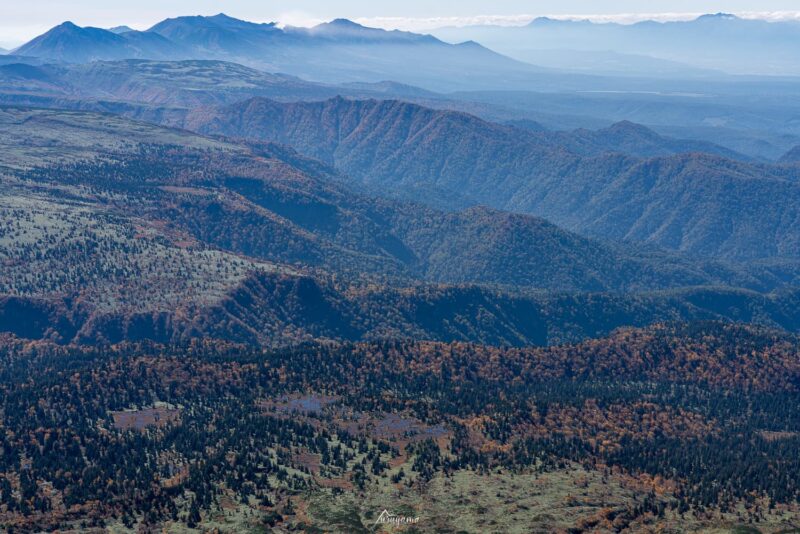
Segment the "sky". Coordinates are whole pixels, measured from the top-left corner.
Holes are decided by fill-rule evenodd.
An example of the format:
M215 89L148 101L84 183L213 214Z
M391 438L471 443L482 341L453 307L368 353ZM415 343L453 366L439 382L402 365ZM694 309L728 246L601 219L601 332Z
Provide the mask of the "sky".
M704 13L728 12L750 17L775 19L800 18L800 2L796 0L493 0L392 0L293 0L289 1L239 0L214 1L208 0L26 0L22 1L0 0L0 45L6 48L20 44L68 19L81 26L111 27L124 24L137 29L145 29L165 18L186 15L213 15L221 12L246 20L306 26L336 18L348 18L371 26L418 31L449 25L462 25L478 23L524 24L537 16L565 16L629 22L650 18L659 20L688 18Z

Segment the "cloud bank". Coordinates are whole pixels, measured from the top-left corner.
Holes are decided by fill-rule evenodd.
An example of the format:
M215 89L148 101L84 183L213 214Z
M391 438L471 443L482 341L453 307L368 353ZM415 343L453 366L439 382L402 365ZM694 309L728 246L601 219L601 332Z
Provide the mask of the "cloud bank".
M486 15L462 17L439 17L421 18L399 17L380 17L358 18L354 20L359 23L367 26L412 31L422 31L451 26L458 27L480 25L521 26L528 24L537 17L545 17L561 20L589 20L593 22L602 23L614 22L624 24L629 24L649 20L661 22L693 20L706 13L700 12L694 13L638 13L567 15L555 14ZM787 21L800 21L800 11L782 11L760 12L734 12L733 14L744 19L764 20L772 22Z

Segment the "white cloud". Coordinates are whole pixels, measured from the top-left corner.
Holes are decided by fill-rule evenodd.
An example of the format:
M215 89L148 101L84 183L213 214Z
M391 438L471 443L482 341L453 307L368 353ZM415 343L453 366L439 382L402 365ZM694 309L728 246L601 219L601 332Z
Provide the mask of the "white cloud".
M771 21L800 21L800 11L777 11L773 12L749 12L737 13L741 18L756 19Z
M365 26L412 31L421 31L450 26L494 25L509 26L521 26L527 24L536 17L532 15L521 14L523 15L488 15L465 17L441 17L419 18L397 17L380 17L358 18L354 20Z
M280 27L292 26L301 27L311 27L326 22L326 20L305 12L298 11L284 12L275 18L275 19Z
M410 31L425 31L450 26L460 27L478 25L520 26L528 24L537 17L546 17L562 20L589 20L600 23L605 22L614 22L624 24L630 24L647 20L663 22L672 21L692 20L704 14L700 12L694 13L632 13L571 15L549 14L489 15L462 17L434 17L424 18L402 17L379 17L359 18L354 20L363 25L388 29L398 29ZM754 12L734 12L739 18L775 21L800 21L800 11Z

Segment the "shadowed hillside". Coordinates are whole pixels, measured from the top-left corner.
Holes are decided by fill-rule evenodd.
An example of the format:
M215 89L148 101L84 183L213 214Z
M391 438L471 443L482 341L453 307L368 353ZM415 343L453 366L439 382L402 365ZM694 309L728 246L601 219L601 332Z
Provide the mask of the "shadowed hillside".
M234 143L103 114L3 108L0 118L3 176L0 200L4 223L0 237L0 248L6 267L1 287L8 319L18 313L27 319L8 327L19 334L70 340L177 339L205 335L269 344L316 338L353 339L414 335L425 338L523 344L590 335L624 324L646 324L658 319L695 317L761 321L794 330L793 314L782 310L784 296L772 298L732 289L730 310L726 290L710 290L708 301L697 305L683 295L597 296L601 314L588 304L575 304L581 310L573 322L570 302L513 296L514 288L572 291L642 291L704 285L721 285L767 291L794 282L797 269L783 264L743 266L691 259L662 251L594 241L563 230L539 218L482 208L445 213L419 204L381 199L351 192L335 170L279 145ZM473 287L435 287L424 283L501 285L504 291ZM290 286L295 309L276 295ZM37 143L19 144L19 136L39 139Z

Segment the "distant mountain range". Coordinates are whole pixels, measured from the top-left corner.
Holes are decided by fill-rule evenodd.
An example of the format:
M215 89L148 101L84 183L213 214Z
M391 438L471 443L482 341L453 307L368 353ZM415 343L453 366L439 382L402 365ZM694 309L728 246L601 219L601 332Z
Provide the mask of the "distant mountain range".
M383 97L390 96L420 99L443 99L442 95L394 82L369 83L365 82L335 85L312 82L288 75L269 73L234 63L215 60L186 60L180 61L136 60L98 61L87 63L40 65L41 61L19 56L5 56L10 60L6 64L0 57L0 94L5 101L40 105L48 107L69 106L63 99L80 100L99 100L186 108L238 102L255 96L284 100L324 99L340 95L355 97Z
M780 159L780 163L800 163L800 144L789 151Z
M542 216L572 230L608 239L641 241L694 254L741 260L774 257L800 258L800 189L795 170L786 167L755 164L724 158L726 151L704 143L668 140L630 123L621 123L603 132L539 133L491 123L463 113L441 111L396 101L355 101L339 98L322 102L280 103L256 99L221 108L193 110L171 124L206 133L280 142L337 167L346 174L380 190L440 206L482 204ZM623 149L643 157L608 152Z
M742 83L701 82L700 93L687 92L695 82L660 81L684 92L632 91L578 91L544 92L522 91L465 91L449 94L435 93L418 87L391 81L324 84L286 75L273 74L221 60L188 60L184 61L140 60L99 61L92 64L49 64L41 58L13 55L0 57L0 66L21 63L42 67L43 73L32 71L25 79L16 67L0 73L0 102L53 107L71 107L64 99L143 101L153 105L188 107L229 103L255 96L262 96L280 100L324 99L339 95L362 98L398 98L419 103L428 107L466 111L491 121L512 124L524 129L569 130L579 128L601 129L615 122L628 121L647 125L671 137L706 140L762 161L776 161L800 142L800 131L791 117L800 107L797 85L785 81ZM548 84L566 78L537 75L538 83ZM598 87L601 79L585 77L590 86Z
M672 155L684 153L702 153L713 154L736 160L748 160L746 156L712 143L702 141L678 139L663 136L644 126L628 121L620 121L607 128L596 130L581 129L553 132L540 131L540 135L534 136L541 142L555 144L577 154L585 156L596 156L610 152L617 152L646 158Z
M169 121L170 115L183 115L177 108L191 108L239 102L257 96L283 101L320 100L339 95L355 98L399 98L436 108L462 110L489 116L508 116L508 111L501 107L450 98L445 95L394 82L367 83L363 82L334 85L311 82L292 76L268 73L233 63L213 60L195 60L173 61L141 60L100 61L84 64L59 64L37 65L38 61L17 56L17 60L4 65L0 58L0 101L13 104L100 110L126 114L157 122ZM585 129L560 133L552 131L546 136L540 136L539 142L562 145L577 153L593 154L611 151L629 152L641 156L663 155L681 152L698 151L713 153L736 159L750 159L743 155L708 142L684 141L661 136L646 128L625 121L611 129L598 131ZM530 119L515 119L502 122L527 131L543 132L549 129Z
M0 66L18 63L22 63L30 65L41 65L48 62L42 59L29 56L20 56L9 53L6 54L0 54Z
M432 92L410 85L392 81L325 84L291 76L267 72L220 60L188 60L184 61L142 60L97 61L91 64L44 64L46 60L29 56L0 56L0 66L21 63L43 67L44 74L33 72L24 80L16 71L12 79L0 70L0 102L51 107L71 107L63 99L137 101L155 105L186 107L231 103L254 96L283 100L325 99L338 95L362 98L398 98L435 108L465 111L491 121L512 124L524 129L570 130L578 128L601 129L615 122L626 121L644 124L669 137L705 140L762 161L776 161L800 142L800 130L792 117L800 108L797 85L784 80L722 83L709 81L696 82L660 81L663 91L565 90L558 92L510 91L464 91L447 94ZM558 88L565 79L564 75L536 75L538 83ZM597 88L612 81L584 76L584 85ZM39 80L43 76L49 78L45 85Z
M660 79L716 79L724 77L724 73L718 70L693 66L686 63L639 54L618 52L606 50L581 50L554 48L518 50L498 44L512 57L542 67L589 74L629 78L636 77L644 77ZM513 40L515 46L522 46L519 41ZM569 42L562 45L569 46Z
M645 21L634 24L596 23L585 20L557 20L541 17L522 27L480 26L441 28L432 33L447 41L475 40L493 49L523 61L540 62L549 67L564 67L575 61L596 72L682 76L699 76L712 74L697 69L716 69L735 74L786 75L800 75L800 60L795 52L800 44L800 21L768 22L764 20L744 19L725 13L703 15L695 20L664 22ZM590 57L595 65L585 65ZM644 55L657 59L650 61Z
M120 34L121 34L134 31L136 31L128 26L124 25L120 26L118 26L107 29L113 33Z
M632 50L619 50L598 45L594 36L587 38L584 49L570 42L559 48L537 49L522 61L484 47L494 33L512 32L511 43L525 43L527 34L518 37L514 32L536 31L531 29L482 27L457 30L487 32L488 41L453 38L453 45L429 35L364 27L343 18L310 28L279 27L271 23L251 23L221 14L212 17L190 16L164 20L146 31L135 31L124 25L113 29L83 28L67 21L16 49L13 53L27 63L80 63L134 59L167 60L211 60L231 62L270 73L281 73L324 84L398 84L442 93L488 91L534 91L546 97L539 108L554 121L574 126L594 126L593 121L607 115L657 126L666 115L670 125L688 124L714 128L703 137L715 142L726 139L726 145L752 155L775 159L796 141L784 135L798 136L791 124L768 124L759 132L746 135L721 129L737 128L740 122L762 124L775 121L768 101L760 103L757 115L729 109L729 97L742 94L742 81L759 82L759 100L773 92L794 94L793 83L785 78L743 80L706 65L690 66L670 58L660 58L636 47L640 41L633 39ZM599 106L595 110L567 109L555 114L545 104L557 93L578 100L612 95L657 101L655 106ZM690 108L690 119L670 116L679 99L682 107ZM773 74L790 75L793 69L780 67ZM731 51L732 61L739 61L739 55ZM658 100L670 96L669 106ZM697 30L702 35L714 33ZM667 37L669 43L679 38Z
M513 110L517 116L508 113L498 117L502 122L522 117L535 120L549 129L599 128L624 120L646 125L665 135L694 139L703 139L732 149L758 159L775 161L800 142L800 126L794 118L800 113L800 85L793 80L767 77L756 80L731 78L727 83L711 80L660 80L660 87L633 87L634 78L626 78L632 81L629 87L618 89L586 88L582 90L526 91L464 91L452 94L452 98ZM494 121L499 119L477 108L474 113Z
M273 24L250 23L221 14L209 17L195 16L166 19L144 32L121 27L110 30L77 26L70 22L65 22L16 49L13 53L61 62L80 63L102 60L137 59L214 59L230 61L272 72L281 72L323 82L378 82L389 80L433 88L496 87L498 77L509 83L521 84L542 70L495 53L473 42L450 45L428 35L368 28L341 18L312 28L280 28ZM460 81L465 70L470 72L469 81Z
M488 122L469 115L396 102L380 102L388 92L446 108L471 109L472 103L460 102L397 83L332 85L309 82L288 75L275 75L228 62L200 60L179 61L124 60L84 64L34 65L19 62L0 66L0 101L20 104L113 112L142 120L216 134L283 143L337 168L361 187L453 210L479 204L541 216L575 232L605 239L640 241L701 256L711 255L734 260L799 256L794 227L783 223L795 219L796 168L752 163L748 157L714 144L659 135L647 128L625 121L597 130L551 131L532 121L512 121L509 126ZM356 98L377 98L369 103L345 100L283 105L273 101L318 100L341 94ZM758 203L771 209L754 209ZM791 152L781 161L790 163ZM254 96L270 98L244 101Z

